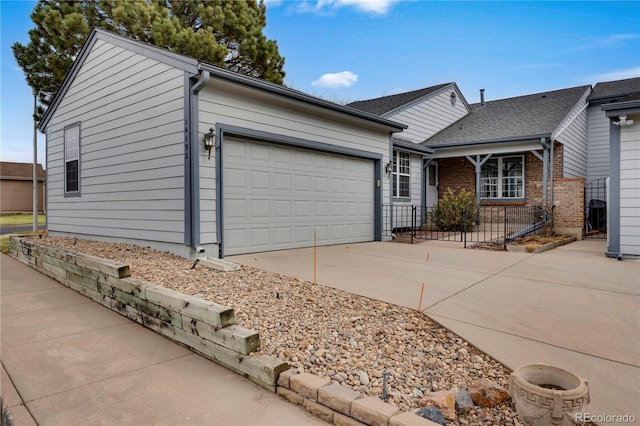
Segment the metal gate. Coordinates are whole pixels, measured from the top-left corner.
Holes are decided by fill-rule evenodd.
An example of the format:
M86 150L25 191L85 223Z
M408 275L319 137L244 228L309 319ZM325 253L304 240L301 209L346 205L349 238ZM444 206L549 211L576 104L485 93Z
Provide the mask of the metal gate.
M601 239L606 239L607 227L607 195L606 178L600 178L585 184L584 199L585 206L584 211L584 225L583 234L584 238Z

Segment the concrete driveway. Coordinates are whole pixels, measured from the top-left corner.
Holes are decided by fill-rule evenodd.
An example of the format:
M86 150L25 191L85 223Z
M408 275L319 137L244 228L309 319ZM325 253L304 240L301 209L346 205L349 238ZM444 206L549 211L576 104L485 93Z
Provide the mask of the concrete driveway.
M605 257L605 241L580 241L539 254L531 254L464 249L454 243L432 241L414 245L380 242L320 247L317 251L317 283L414 309L418 308L421 286L425 284L422 308L424 313L512 369L524 364L542 362L567 369L589 380L591 395L590 413L596 415L632 415L640 421L640 262L632 260L619 261ZM313 248L226 257L226 260L313 281L314 275Z

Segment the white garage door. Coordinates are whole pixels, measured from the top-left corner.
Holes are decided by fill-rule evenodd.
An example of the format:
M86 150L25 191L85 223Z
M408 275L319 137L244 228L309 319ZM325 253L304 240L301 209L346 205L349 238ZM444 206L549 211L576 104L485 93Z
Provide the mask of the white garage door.
M226 137L223 151L224 251L227 255L313 246L315 230L318 245L372 241L374 237L374 162L370 160L276 144L236 139Z

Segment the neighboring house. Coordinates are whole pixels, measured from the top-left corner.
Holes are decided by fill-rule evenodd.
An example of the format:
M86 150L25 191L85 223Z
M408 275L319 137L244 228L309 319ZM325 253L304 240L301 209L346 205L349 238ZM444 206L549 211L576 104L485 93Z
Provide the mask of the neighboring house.
M423 141L470 113L471 109L456 83L446 83L417 90L383 97L350 103L348 106L406 124L407 128L403 133L395 136L392 141L391 154L392 162L388 170L391 188L388 204L401 205L415 205L433 207L438 201L438 181L437 162L431 162L432 149L419 145Z
M388 197L389 186L383 183L383 166L390 161L390 138L407 127L385 118L328 102L295 90L237 74L185 56L96 29L89 36L39 126L47 138L48 189L48 230L55 235L68 235L149 245L187 257L198 255L218 257L233 254L313 246L315 239L318 245L378 240L382 239L382 200Z
M611 103L606 103L600 106L610 121L609 134L609 174L608 221L607 237L608 241L606 255L620 258L627 255L640 256L640 93L636 93L616 99Z
M551 179L585 177L587 168L587 135L586 100L591 91L591 85L577 87L479 103L471 106L472 112L437 134L424 140L423 145L435 151L431 158L438 160L441 190L449 187L456 191L465 188L475 193L478 203L484 205L552 205L553 190L544 191Z
M407 93L365 101L355 102L348 105L408 124L408 129L393 139L392 198L388 201L395 206L404 203L431 208L448 187L457 192L463 188L475 193L479 205L553 205L555 188L548 184L551 180L563 186L563 200L565 190L572 191L570 204L576 204L575 197L582 199L582 182L560 181L564 178L584 178L587 172L587 98L592 91L589 85L487 102L481 90L481 103L469 105L454 82ZM582 210L575 221L562 230L581 235Z
M33 211L33 163L0 162L0 214L21 213L27 213L31 214ZM44 205L44 194L45 172L41 164L37 164L38 195L38 211L43 213Z

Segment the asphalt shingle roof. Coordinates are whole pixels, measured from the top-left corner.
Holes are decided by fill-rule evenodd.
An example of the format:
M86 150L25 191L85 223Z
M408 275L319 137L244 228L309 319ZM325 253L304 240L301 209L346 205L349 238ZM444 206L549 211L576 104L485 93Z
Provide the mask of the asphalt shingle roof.
M636 93L640 93L640 77L636 78L633 78L621 80L597 83L594 88L593 91L589 97L589 102L598 101L612 101L616 98L621 97L625 97Z
M346 106L376 115L382 115L406 104L425 96L453 83L445 83L417 90L381 97L372 99L353 102L346 105Z
M4 179L19 178L17 179L32 178L33 176L33 167L32 163L3 162L0 162L0 176ZM45 172L41 164L37 164L37 170L38 180L44 180L45 176Z
M576 87L486 102L484 108L479 104L471 104L472 112L422 143L425 146L435 146L508 140L521 140L529 136L547 135L553 132L590 87L590 85Z

